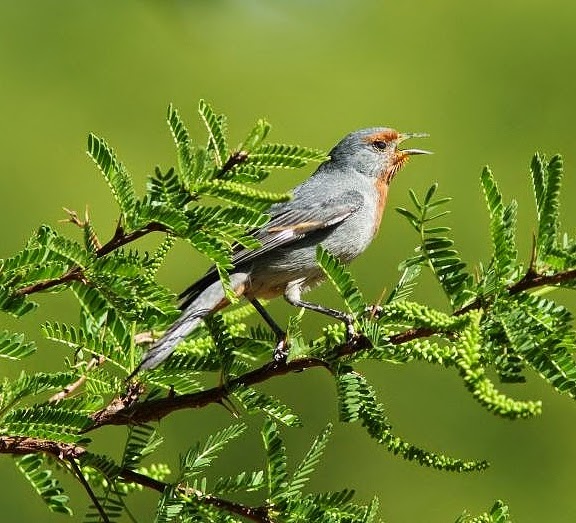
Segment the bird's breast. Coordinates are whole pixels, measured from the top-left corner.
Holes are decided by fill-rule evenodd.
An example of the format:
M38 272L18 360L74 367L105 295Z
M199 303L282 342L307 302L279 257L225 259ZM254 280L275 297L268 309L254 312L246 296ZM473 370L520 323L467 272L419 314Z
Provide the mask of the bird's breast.
M386 204L387 200L389 186L384 176L382 176L377 178L375 183L376 203L374 211L374 217L372 235L375 236L378 232Z

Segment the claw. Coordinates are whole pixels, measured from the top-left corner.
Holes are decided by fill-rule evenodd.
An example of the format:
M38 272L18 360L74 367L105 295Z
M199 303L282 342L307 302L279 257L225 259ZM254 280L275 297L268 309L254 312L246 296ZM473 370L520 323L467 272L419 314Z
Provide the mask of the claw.
M274 350L273 355L273 359L275 363L280 364L286 364L289 353L289 344L287 339L283 336L278 342Z
M343 318L343 322L345 323L346 327L346 341L349 342L353 341L356 338L357 334L354 324L354 317L350 314L346 314Z
M371 305L366 307L364 312L369 318L370 319L379 319L381 314L383 310L383 307L379 305Z

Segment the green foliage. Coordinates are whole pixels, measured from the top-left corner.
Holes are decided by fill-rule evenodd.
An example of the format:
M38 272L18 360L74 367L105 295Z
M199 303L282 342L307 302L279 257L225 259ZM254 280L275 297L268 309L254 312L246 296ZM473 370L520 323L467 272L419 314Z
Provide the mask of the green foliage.
M497 500L489 511L491 512L476 516L472 516L466 512L461 515L454 523L506 523L511 521L508 507L503 501Z
M327 159L326 155L321 151L298 146L291 146L280 144L263 144L255 148L250 156L250 163L257 166L274 167L293 168L302 167L306 165L308 161L323 161Z
M302 426L302 422L298 415L293 412L291 408L287 406L278 400L266 394L251 388L237 389L233 394L234 398L240 402L242 406L246 409L248 413L254 413L260 411L267 415L271 418L285 425L294 427L298 426Z
M397 208L398 212L403 215L418 233L420 242L415 250L416 254L403 263L402 268L408 268L414 266L428 266L440 283L452 306L455 309L463 305L468 299L470 295L469 288L471 281L471 276L465 271L466 265L461 259L457 250L453 249L454 242L445 235L452 229L445 226L432 226L432 222L446 215L449 211L439 211L452 199L448 198L434 199L438 187L436 183L429 188L421 203L413 191L408 192L416 209L416 214L404 208Z
M534 190L536 198L536 205L538 221L537 248L539 261L546 263L547 256L551 254L556 245L559 228L559 204L560 192L563 174L563 159L558 155L553 156L548 162L543 155L535 154L531 164L531 171Z
M72 515L72 511L68 505L69 499L59 481L53 477L52 470L44 468L47 458L39 454L29 454L15 459L16 466L30 483L36 492L46 504L51 511L54 512Z
M0 333L0 358L4 358L14 360L19 360L33 354L36 350L36 345L32 342L24 342L24 335L17 333L11 333L5 330Z
M195 476L208 467L211 463L229 442L238 437L246 431L246 424L235 424L208 437L204 444L199 443L189 449L182 459L180 477L183 480L187 480Z
M410 461L414 460L423 465L442 470L463 472L486 469L487 465L485 461L466 461L427 451L407 442L393 434L382 404L377 402L375 391L368 383L364 377L347 366L344 366L338 370L338 394L340 405L340 420L347 422L351 422L359 420L366 429L369 435L379 443L384 445L392 452Z
M105 178L122 212L127 216L131 213L136 197L131 179L124 166L118 161L112 148L102 139L90 133L88 137L88 154L96 164Z
M202 120L206 127L208 134L208 150L213 152L215 161L217 167L221 168L228 157L228 147L225 132L226 120L223 115L216 115L211 107L206 101L200 100L198 110Z
M500 192L490 169L485 167L481 176L481 180L490 216L490 228L494 252L492 262L495 280L494 284L501 288L507 284L514 269L517 260L516 235L516 212L517 204L514 200L510 205L504 206Z
M283 322L292 351L287 365L269 362L278 336L262 323L246 324L252 307L241 307L209 316L161 367L139 375L129 385L124 380L137 365L143 352L180 314L173 295L156 278L172 248L181 241L209 258L233 303L236 299L228 273L237 250L261 247L253 232L267 223L269 204L286 201L290 195L271 193L256 185L277 168L292 168L327 159L323 152L299 146L267 143L270 125L259 119L236 149L230 147L226 118L202 100L197 108L207 136L198 143L173 105L168 108L167 121L176 149L175 168L154 169L140 198L128 172L105 139L89 135L88 150L120 207L116 230L103 242L89 219L67 210L69 222L81 229L78 242L44 224L18 253L0 261L0 310L18 318L38 306L29 298L38 292L70 292L78 305L78 322L51 320L41 326L48 343L35 343L10 330L0 331L0 357L11 361L9 367L38 350L51 350L57 371L11 374L0 383L0 449L5 453L31 452L15 463L52 511L72 513L54 471L74 474L91 496L86 522L136 521L130 509L131 494L146 487L159 493L155 522L243 521L247 518L265 522L371 522L377 519L378 501L357 505L352 489L321 493L309 491L309 481L327 446L332 426L322 431L301 460L293 464L280 432L304 424L291 405L258 385L274 377L315 366L326 369L334 380L341 422L358 422L383 449L421 465L444 471L473 472L487 468L486 461L460 459L422 448L398 436L375 387L361 372L363 360L372 360L382 365L427 362L456 373L478 406L499 417L516 420L540 414L541 401L518 400L498 390L497 379L520 386L530 370L559 392L576 399L576 334L572 312L546 295L557 286L576 287L576 239L559 231L559 203L563 169L561 157L536 154L530 166L538 222L531 259L520 260L516 244L518 203L506 202L488 166L479 176L489 215L490 259L468 270L443 221L450 198L439 197L436 183L421 197L410 191L411 209L398 209L417 233L415 252L401 264L399 281L377 306L368 304L346 266L320 245L316 254L320 269L340 297L347 322L325 326L322 337L311 339L302 327L302 311ZM161 426L150 424L179 408L199 408L216 402L234 416L263 421L262 432L264 462L250 470L214 476L213 464L231 443L250 431L249 423L239 423L210 434L183 454L174 475L166 464L154 460L162 443ZM409 300L423 270L432 272L449 302L449 311ZM94 454L89 433L109 424L126 425L126 436L114 451ZM457 521L505 523L509 519L507 506L498 501L488 513L474 517L464 514ZM135 241L154 232L162 236L151 252L141 251ZM190 439L195 442L195 424L191 420Z
M366 303L359 289L349 273L342 264L338 262L337 258L332 255L320 245L317 247L317 257L318 263L331 283L333 284L345 303L348 310L352 313L356 315L363 313L366 308Z

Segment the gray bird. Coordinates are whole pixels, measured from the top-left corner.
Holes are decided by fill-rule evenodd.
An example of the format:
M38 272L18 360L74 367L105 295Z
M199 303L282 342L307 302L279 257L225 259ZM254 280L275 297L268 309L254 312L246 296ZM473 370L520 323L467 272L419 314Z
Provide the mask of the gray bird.
M253 234L262 244L255 250L242 249L236 252L231 260L235 268L230 271L231 285L237 295L246 297L279 337L274 359L280 362L286 360L287 352L285 334L264 309L257 298L267 299L282 295L290 304L323 313L342 320L347 319L343 313L301 300L301 295L322 281L323 273L316 261L316 245L320 244L344 263L348 263L365 250L377 233L386 203L390 182L411 155L431 154L421 149L398 149L398 145L408 138L428 136L424 134L402 134L393 129L376 127L360 130L347 135L330 152L328 160L321 164L312 176L294 189L292 200L272 205L269 210L270 221ZM159 340L152 344L132 376L141 370L154 368L164 361L182 340L195 329L206 316L227 306L229 303L215 268L211 268L205 275L181 294L181 315Z

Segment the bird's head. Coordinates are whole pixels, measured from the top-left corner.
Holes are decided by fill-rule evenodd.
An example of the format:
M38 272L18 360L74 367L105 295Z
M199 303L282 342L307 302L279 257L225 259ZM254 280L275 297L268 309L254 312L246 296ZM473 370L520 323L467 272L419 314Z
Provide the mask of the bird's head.
M404 141L410 138L425 137L429 135L421 133L401 133L391 128L375 127L360 130L349 134L340 141L330 152L330 157L332 161L342 165L343 167L350 168L366 176L383 179L388 184L398 171L412 155L423 154L432 154L428 151L419 149L398 149L399 145Z

